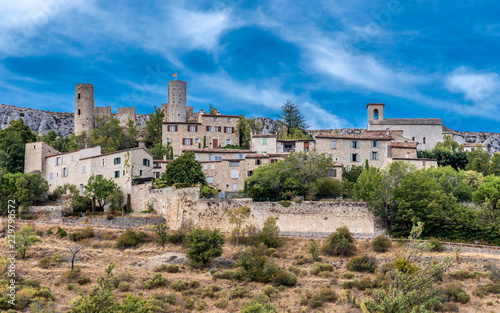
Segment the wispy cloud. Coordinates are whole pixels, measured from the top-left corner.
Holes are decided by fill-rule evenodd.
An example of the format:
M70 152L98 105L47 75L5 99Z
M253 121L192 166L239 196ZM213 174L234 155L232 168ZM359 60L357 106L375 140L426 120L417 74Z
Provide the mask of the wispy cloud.
M446 87L449 91L462 93L464 95L465 99L477 102L483 101L491 97L493 93L497 92L500 84L500 78L498 74L494 73L479 73L471 69L464 67L460 67L455 70L446 76Z

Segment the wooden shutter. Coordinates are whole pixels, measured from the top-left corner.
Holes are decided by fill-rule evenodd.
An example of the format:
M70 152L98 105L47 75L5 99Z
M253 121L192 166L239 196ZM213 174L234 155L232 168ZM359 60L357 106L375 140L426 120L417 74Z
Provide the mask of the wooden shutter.
M190 129L190 125L187 126L187 130L189 133Z
M178 126L176 124L175 126L175 130L177 133L178 129Z
M231 127L231 132L234 133L234 127Z
M193 138L190 138L190 145L193 145Z
M218 132L221 132L221 126L218 126Z
M198 127L199 126L195 125L195 132L198 132Z
M209 126L206 126L206 131L209 131Z

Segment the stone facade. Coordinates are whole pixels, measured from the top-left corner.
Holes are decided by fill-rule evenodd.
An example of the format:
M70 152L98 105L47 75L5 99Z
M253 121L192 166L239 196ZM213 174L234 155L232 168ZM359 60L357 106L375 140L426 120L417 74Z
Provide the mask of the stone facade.
M75 125L74 129L75 135L79 136L80 135L85 134L89 136L94 127L95 120L94 115L94 90L92 84L77 84L75 87L75 116L74 121Z
M111 106L107 106L105 107L95 107L94 110L94 118L96 122L98 118L99 119L105 117L111 117ZM94 127L97 126L95 122Z
M274 153L278 152L277 149L277 135L275 134L256 134L251 136L250 145L250 149L256 151L256 152L261 154Z
M53 191L59 186L66 184L72 184L77 186L82 194L83 192L83 186L86 185L91 175L101 175L107 179L111 179L119 185L125 195L131 193L132 181L137 178L153 178L153 157L145 148L134 148L105 154L101 154L101 148L97 147L62 153L49 146L42 142L26 143L25 173L30 173L35 171L39 172L49 185L49 191ZM42 164L45 166L39 170L31 164ZM50 151L52 154L44 153L40 151Z
M191 188L177 189L173 187L158 189L152 189L150 183L133 186L132 206L134 210L144 210L145 204L149 202L160 216L164 216L171 229L179 229L183 223L191 222L196 226L208 228L218 228L223 231L230 232L235 226L229 222L227 211L233 207L248 206L250 210L250 216L245 222L244 226L253 225L261 229L265 220L270 216L275 218L278 226L283 234L330 234L340 227L346 225L356 236L373 236L375 232L375 219L365 203L347 202L312 202L292 203L290 207L286 208L275 202L254 202L250 199L234 199L230 200L212 199L199 199L199 188L195 187Z
M136 118L135 108L133 107L121 107L117 109L117 113L115 117L119 122L120 127L127 127L128 121L131 120L134 124L135 126L136 122L135 120Z

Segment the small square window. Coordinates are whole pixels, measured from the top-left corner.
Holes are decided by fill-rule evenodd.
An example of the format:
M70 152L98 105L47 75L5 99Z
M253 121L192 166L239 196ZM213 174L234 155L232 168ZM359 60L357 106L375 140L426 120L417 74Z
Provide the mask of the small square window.
M212 164L211 166L211 170L215 170L215 164Z
M227 122L231 122L231 118L227 118Z
M227 139L226 141L226 145L230 145L231 143L230 139Z
M213 121L217 121L217 117L213 117Z
M234 191L238 190L238 185L237 184L233 184L233 191Z
M115 158L114 159L114 165L122 164L121 163L121 158L119 157Z
M208 170L208 166L206 163L204 166L204 170Z
M140 170L139 176L142 176L143 172L144 171Z
M120 176L120 171L115 171L114 174L114 178L119 178Z
M262 140L262 144L265 145L267 145L267 138L263 138Z

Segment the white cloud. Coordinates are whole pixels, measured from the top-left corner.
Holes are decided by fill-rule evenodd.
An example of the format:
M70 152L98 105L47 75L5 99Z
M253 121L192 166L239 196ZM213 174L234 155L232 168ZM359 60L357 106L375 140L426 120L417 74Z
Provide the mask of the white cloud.
M476 102L482 101L488 99L493 93L497 92L500 81L499 76L495 73L478 73L464 67L460 67L446 76L446 87L449 91L462 93L466 99Z

